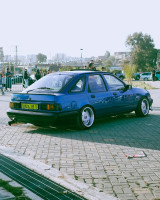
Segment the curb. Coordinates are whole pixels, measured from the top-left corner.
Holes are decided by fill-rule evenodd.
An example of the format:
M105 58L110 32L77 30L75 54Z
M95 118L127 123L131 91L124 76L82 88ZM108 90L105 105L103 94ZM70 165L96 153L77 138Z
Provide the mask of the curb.
M91 186L89 186L86 184L73 179L66 174L59 171L55 169L50 166L43 163L42 162L31 159L28 157L14 151L8 148L0 146L0 153L7 157L8 157L20 163L26 167L44 176L49 179L54 181L59 184L80 195L84 197L89 200L118 200L117 198L100 191L98 189Z

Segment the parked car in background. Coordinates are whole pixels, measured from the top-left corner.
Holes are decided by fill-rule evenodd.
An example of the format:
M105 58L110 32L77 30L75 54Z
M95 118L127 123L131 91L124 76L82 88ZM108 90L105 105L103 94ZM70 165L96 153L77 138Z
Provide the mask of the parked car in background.
M126 79L125 78L125 75L122 73L117 73L119 72L115 73L116 76L122 80Z
M133 73L133 78L136 80L140 80L140 73Z
M30 74L29 81L29 86L35 82L36 80L35 75L33 73L31 76Z
M136 115L143 117L147 116L153 101L148 91L140 88L134 88L130 85L128 85L111 73L99 71L83 71L77 71L57 72L49 74L40 79L24 90L23 92L15 93L11 96L10 108L7 112L8 117L12 120L9 125L16 122L29 123L42 126L46 124L53 125L57 119L69 118L73 117L72 123L76 123L78 128L83 129L91 128L97 118L115 115L135 111Z
M28 81L28 86L32 85L36 80L35 75L33 74L29 76ZM25 87L25 81L23 79L23 87Z
M152 72L145 72L140 75L140 80L147 81L153 80L152 79Z
M155 80L160 80L160 71L156 71L155 76Z

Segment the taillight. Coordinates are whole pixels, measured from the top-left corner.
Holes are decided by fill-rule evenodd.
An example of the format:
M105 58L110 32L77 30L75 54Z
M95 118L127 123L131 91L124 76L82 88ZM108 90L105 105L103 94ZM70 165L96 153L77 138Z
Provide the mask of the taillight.
M10 108L18 108L16 109L21 108L21 104L19 103L14 102L10 102Z
M62 109L60 104L41 104L41 110L55 111L60 111Z
M14 103L12 102L10 102L10 108L14 108Z

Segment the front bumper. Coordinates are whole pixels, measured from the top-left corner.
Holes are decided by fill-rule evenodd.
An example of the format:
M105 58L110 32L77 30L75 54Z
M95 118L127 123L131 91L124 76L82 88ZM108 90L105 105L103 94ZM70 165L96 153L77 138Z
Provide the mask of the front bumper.
M151 111L153 109L151 108L153 103L153 99L150 97L148 98L149 102L149 107Z
M10 109L8 109L7 112L8 117L16 122L27 123L37 124L38 123L43 125L44 124L54 124L54 123L57 119L64 118L71 116L73 116L77 114L79 112L77 111L64 112L58 113L41 112L25 111Z

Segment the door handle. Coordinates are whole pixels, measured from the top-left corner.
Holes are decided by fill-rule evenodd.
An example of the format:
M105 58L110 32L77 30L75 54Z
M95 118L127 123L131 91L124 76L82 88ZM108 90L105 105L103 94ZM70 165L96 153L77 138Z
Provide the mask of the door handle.
M95 95L91 95L91 98L95 98Z
M114 91L113 95L117 95L116 91L115 93Z

